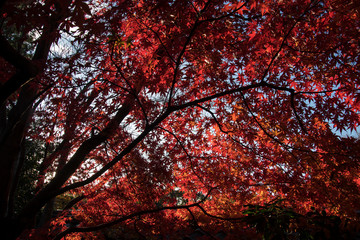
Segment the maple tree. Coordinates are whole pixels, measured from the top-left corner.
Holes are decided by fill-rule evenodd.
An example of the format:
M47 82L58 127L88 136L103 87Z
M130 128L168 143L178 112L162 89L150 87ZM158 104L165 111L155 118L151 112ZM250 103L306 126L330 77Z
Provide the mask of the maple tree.
M151 237L161 235L175 238L195 226L214 234L223 229L231 237L244 232L243 213L246 204L263 204L280 197L302 214L315 207L344 218L357 219L355 210L360 209L359 140L339 133L355 131L359 125L360 97L359 63L360 49L360 4L356 1L324 0L265 0L229 1L211 0L173 1L85 0L2 0L0 4L1 12L0 147L1 231L6 239L27 238L42 239L86 236L93 239L113 234L131 239L134 235ZM36 158L35 194L21 206L13 206L22 167ZM45 207L60 212L38 220ZM26 155L28 146L38 146L36 155ZM65 203L55 207L60 198Z

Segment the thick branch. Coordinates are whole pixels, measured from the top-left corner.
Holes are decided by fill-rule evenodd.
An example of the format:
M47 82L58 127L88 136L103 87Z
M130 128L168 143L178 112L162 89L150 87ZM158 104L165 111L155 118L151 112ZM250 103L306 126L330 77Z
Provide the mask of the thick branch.
M57 195L76 188L87 185L95 180L108 170L111 168L125 156L133 150L137 145L139 143L158 125L172 112L168 110L154 121L153 123L148 125L143 132L126 147L121 151L119 155L116 156L112 161L108 163L98 171L86 180L74 183L63 188L56 192L55 195Z
M9 79L0 89L0 105L12 94L22 86L33 79L36 75L40 73L44 67L49 54L51 45L55 40L60 22L60 20L64 19L66 16L67 7L69 6L71 2L70 0L66 0L62 5L56 4L58 12L54 13L49 19L48 24L45 25L41 36L37 46L32 61L33 59L34 63L24 57L10 45L6 39L2 36L0 36L0 42L1 46L0 55L7 61L17 68L17 71L14 76ZM35 65L34 62L38 62L38 65Z
M85 197L84 195L81 195L73 199L64 207L63 211L65 210L69 210L71 208L79 202L83 200Z
M243 220L243 217L232 218L228 217L222 217L214 215L211 214L206 211L202 206L198 205L195 206L197 207L206 215L212 218L224 221L239 221Z
M71 176L79 167L89 153L115 133L114 131L125 117L127 116L132 109L134 105L134 97L130 93L124 102L124 103L115 116L109 123L99 134L95 135L83 142L76 152L66 164L59 172L50 183L46 186L29 202L20 215L20 217L25 217L31 216L37 212L49 199L56 196L58 191L61 187Z
M4 58L4 59L15 67L19 70L26 72L33 77L34 76L38 73L39 69L38 68L32 61L21 55L18 51L14 49L11 45L4 37L0 35L0 45L2 46L0 49L0 56Z
M201 203L205 202L214 188L211 188L205 197L201 200L195 203L187 205L174 206L170 206L139 211L135 213L127 215L113 221L106 223L90 227L77 227L69 228L66 230L58 234L54 239L55 240L59 240L71 233L78 232L90 232L97 231L102 229L107 228L125 221L140 216L163 211L168 210L188 209L194 207L199 207Z
M154 129L173 112L178 111L184 109L188 107L196 106L197 104L228 95L258 87L263 86L263 83L257 83L259 84L254 84L230 90L215 94L193 101L183 104L176 106L172 106L170 107L152 123L148 125L140 135L135 139L115 157L112 161L108 163L97 172L87 179L67 186L52 194L57 195L76 188L87 185L95 180L112 167L118 162L126 155L132 151L137 145L139 143Z

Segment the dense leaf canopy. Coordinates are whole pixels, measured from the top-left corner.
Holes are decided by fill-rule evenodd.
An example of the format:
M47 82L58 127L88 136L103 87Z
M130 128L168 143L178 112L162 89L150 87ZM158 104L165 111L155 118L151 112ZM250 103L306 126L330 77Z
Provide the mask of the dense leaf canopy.
M7 239L15 239L20 232L23 238L54 238L87 236L92 239L112 236L128 239L162 237L180 238L191 232L192 227L200 228L212 235L223 230L230 239L244 231L243 212L246 204L264 204L275 199L283 199L299 213L304 214L314 208L323 209L342 218L357 219L356 210L360 210L360 147L356 132L358 128L360 108L360 5L358 1L324 0L249 0L245 1L195 0L190 1L70 0L1 0L0 92L1 210L2 227L9 229ZM22 167L33 163L36 180L33 184L36 190L31 199L14 208L14 194ZM52 208L58 211L46 222L33 219L55 198ZM29 146L38 150L33 157L27 154Z

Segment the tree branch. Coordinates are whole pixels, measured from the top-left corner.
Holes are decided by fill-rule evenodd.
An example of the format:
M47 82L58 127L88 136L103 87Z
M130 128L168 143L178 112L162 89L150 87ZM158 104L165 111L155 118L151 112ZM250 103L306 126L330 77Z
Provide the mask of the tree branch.
M80 195L73 199L69 202L68 203L64 208L63 211L68 210L78 203L79 202L83 200L84 198L85 200L85 196L84 195Z
M39 69L37 65L32 62L32 61L21 55L18 51L14 49L10 43L1 35L0 36L0 45L2 46L0 49L0 56L2 57L8 62L13 65L17 69L27 73L32 77L36 75L39 71Z
M176 111L184 109L188 107L196 106L197 104L228 95L239 92L258 87L265 85L262 83L258 83L230 90L219 93L193 101L183 104L176 106L171 106L153 122L146 127L140 135L136 138L115 157L112 161L108 163L104 166L98 171L90 177L88 179L78 182L72 184L62 188L51 194L57 195L65 192L88 184L95 180L112 167L118 162L126 155L132 151L137 145L139 143L153 130L164 120L172 113Z
M146 215L163 211L168 210L173 210L186 209L194 207L199 207L210 195L211 191L215 189L216 188L211 188L205 197L199 201L192 204L186 205L174 206L170 206L157 208L146 210L139 211L125 216L123 216L113 221L106 223L90 227L71 227L60 233L53 239L55 240L59 240L71 233L80 232L90 232L97 231L102 229L107 228L138 216Z
M74 173L84 160L89 153L112 135L114 134L114 131L122 121L129 113L133 109L134 103L134 97L130 94L129 94L115 116L99 134L95 135L84 141L71 158L59 172L51 181L48 185L47 185L25 206L23 210L20 214L20 217L32 216L39 209L50 199L66 191L58 191L61 187L70 177Z

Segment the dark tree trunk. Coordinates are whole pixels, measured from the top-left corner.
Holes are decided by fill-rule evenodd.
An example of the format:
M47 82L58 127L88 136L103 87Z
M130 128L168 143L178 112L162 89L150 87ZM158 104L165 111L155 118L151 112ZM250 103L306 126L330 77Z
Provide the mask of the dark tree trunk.
M0 57L12 65L17 69L15 74L9 79L4 84L0 85L0 176L0 227L1 239L8 240L16 239L26 228L33 227L35 216L46 203L52 199L54 193L46 193L41 196L39 201L33 201L32 207L36 206L35 208L19 217L14 216L12 207L16 185L24 158L21 157L22 147L29 119L31 119L33 111L32 106L38 95L40 90L33 81L37 75L43 71L50 51L50 48L57 35L59 25L69 13L69 7L72 0L65 0L60 4L55 4L56 10L49 16L43 16L49 22L44 22L44 28L35 50L34 55L32 60L27 59L19 52L11 46L9 41L0 35ZM20 90L19 96L16 101L16 105L7 109L8 98ZM7 1L0 0L0 11ZM31 4L31 1L27 3Z

